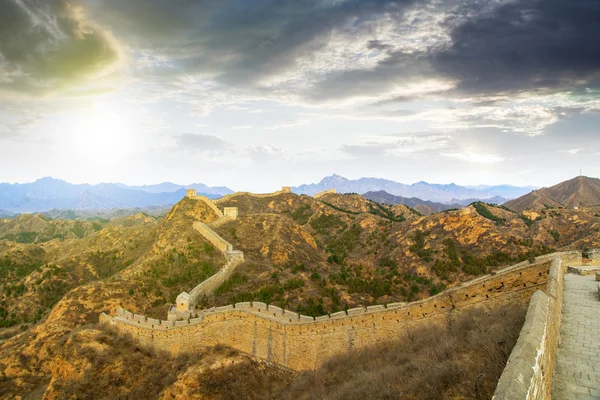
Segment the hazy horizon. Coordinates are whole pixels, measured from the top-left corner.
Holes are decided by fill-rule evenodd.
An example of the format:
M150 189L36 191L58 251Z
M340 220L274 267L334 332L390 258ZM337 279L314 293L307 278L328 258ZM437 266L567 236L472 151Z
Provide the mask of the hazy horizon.
M117 181L75 182L60 178L49 176L42 176L30 181L21 181L15 182L5 181L1 181L0 184L9 184L13 185L18 184L30 184L45 179L50 179L63 181L75 185L88 185L111 184L121 184L129 187L148 186L152 186L164 184L171 184L183 186L198 184L204 184L210 187L226 187L234 191L238 191L235 187L231 187L226 185L210 185L200 181L185 182L171 181L167 181L144 183L130 183ZM433 182L421 180L414 180L409 182L405 181L396 181L392 179L370 176L364 176L352 178L336 173L312 181L308 181L290 185L295 187L301 185L316 184L327 178L334 176L340 176L348 180L371 179L380 179L387 180L402 184L411 185L422 182L436 185L450 185L455 184L460 186L469 187L504 186L511 186L527 188L541 188L541 186L529 185L514 185L510 183L503 183L491 185L483 183L479 184L468 184L463 185L456 182ZM273 186L273 191L278 190L283 186L291 186L283 181L281 184ZM557 181L555 184L561 183Z
M578 175L600 176L600 61L597 50L600 46L599 7L592 2L511 0L441 2L437 0L229 1L93 0L8 0L0 3L0 174L0 182L31 182L46 175L74 183L117 182L132 185L187 181L260 193L317 181L335 173L350 179L375 177L409 184L420 181L474 186L481 185L550 186Z

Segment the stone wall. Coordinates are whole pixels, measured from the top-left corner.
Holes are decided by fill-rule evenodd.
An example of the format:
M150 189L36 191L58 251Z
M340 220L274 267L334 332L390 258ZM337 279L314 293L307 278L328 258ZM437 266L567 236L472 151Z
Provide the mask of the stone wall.
M205 239L222 253L233 250L233 246L219 235L203 223L199 221L195 221L193 224L193 228L201 234Z
M564 275L567 264L557 257L551 263L546 292L538 291L532 296L524 325L522 329L518 340L511 354L495 391L494 400L512 400L547 399L551 398L552 380L556 362L555 358L557 352L560 333L560 328ZM572 260L568 256L565 260Z
M121 310L113 317L102 314L101 321L131 334L142 342L175 354L183 352L197 352L206 346L225 345L295 370L308 370L316 368L333 355L372 345L382 341L397 339L402 337L418 323L442 323L452 310L493 302L503 302L527 298L535 291L546 286L549 270L554 257L571 262L581 263L581 254L576 252L566 252L538 258L535 264L521 263L450 289L430 298L410 303L399 303L354 309L317 318L309 317L261 303L241 303L202 311L197 318L179 322L151 320ZM558 284L551 281L549 287Z
M238 216L239 210L238 212L238 207L224 207L223 212L223 213L225 217L229 217L233 219L236 219Z
M241 258L235 258L228 260L218 272L196 286L190 293L190 299L189 303L191 307L196 307L201 296L211 294L230 276L237 266L243 262L243 257Z
M592 263L597 265L600 264L600 249L593 249L588 251L588 256Z
M337 192L337 190L335 189L328 189L324 191L318 193L313 196L315 198L319 198L327 194L336 194Z
M283 187L282 190L276 191L272 193L266 193L260 194L248 192L236 192L219 198L219 202L221 202L226 201L239 196L245 195L257 198L266 198L275 196L283 194L293 194L293 192L291 192L291 188L288 190L283 190Z
M205 202L209 208L210 208L215 212L218 217L223 217L223 212L216 206L215 202L207 197L199 195L195 195L195 191L193 196L190 196L189 191L188 192L188 197L192 198L193 199Z

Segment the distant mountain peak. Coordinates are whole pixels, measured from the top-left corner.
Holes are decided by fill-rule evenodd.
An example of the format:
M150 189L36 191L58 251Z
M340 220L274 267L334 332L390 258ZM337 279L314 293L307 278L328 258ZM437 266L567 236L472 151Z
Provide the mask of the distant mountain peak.
M306 184L293 188L294 193L313 195L328 189L335 189L340 193L358 193L375 192L383 190L392 195L408 198L414 198L441 203L448 203L454 199L487 199L501 197L505 199L513 199L527 193L531 189L505 185L499 186L490 186L483 188L459 186L454 183L448 184L433 184L422 181L410 185L386 179L363 177L359 179L348 179L337 174L333 174L322 179L317 183Z
M67 182L61 179L54 178L50 176L46 176L38 179L33 182L36 183L43 183L54 182L67 183Z
M154 185L136 187L117 183L102 183L94 185L84 184L74 184L51 177L43 177L31 183L15 184L0 184L0 209L3 215L27 212L27 213L47 211L51 209L96 210L122 208L173 205L185 195L185 187L168 182ZM201 184L193 184L200 194L213 198L232 193L230 189L223 187L211 187Z

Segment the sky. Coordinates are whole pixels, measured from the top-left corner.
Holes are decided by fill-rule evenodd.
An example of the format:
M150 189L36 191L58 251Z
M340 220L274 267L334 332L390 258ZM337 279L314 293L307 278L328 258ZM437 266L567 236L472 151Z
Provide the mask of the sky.
M170 181L184 184L196 182L258 192L315 181L334 173L350 178L377 177L408 183L504 184L548 186L580 174L600 177L600 0L585 0L45 0L0 0L0 182L29 182L46 175L76 183L120 182L128 184L148 184Z

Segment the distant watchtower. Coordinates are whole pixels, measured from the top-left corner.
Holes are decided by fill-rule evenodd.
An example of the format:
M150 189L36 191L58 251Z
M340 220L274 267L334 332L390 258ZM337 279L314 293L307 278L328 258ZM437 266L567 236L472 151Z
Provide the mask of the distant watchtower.
M224 207L223 212L224 216L226 217L230 217L234 219L237 219L238 215L238 207Z
M196 197L197 195L197 194L195 189L188 189L186 195L186 197Z
M289 186L283 186L281 192L284 193L292 193L292 188Z

